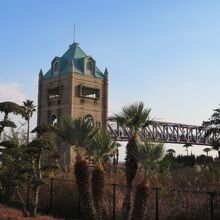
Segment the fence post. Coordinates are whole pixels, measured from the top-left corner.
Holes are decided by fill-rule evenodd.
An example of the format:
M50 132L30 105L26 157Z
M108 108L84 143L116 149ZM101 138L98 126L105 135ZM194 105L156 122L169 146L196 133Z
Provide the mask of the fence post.
M30 190L30 176L28 176L28 185L27 188L28 186L27 191L26 206L28 210L29 208L29 204Z
M211 220L214 220L214 206L213 202L214 194L213 192L208 193L210 194L210 216Z
M50 187L50 209L52 212L53 206L53 186L54 178L51 178Z
M158 194L159 190L159 188L155 188L156 192L155 190L155 204L156 208L155 206L156 216L156 220L159 220L159 203L158 205L159 201L159 198L158 200L159 196L159 192Z
M114 184L116 183L112 184L113 188L113 220L115 220L116 208L116 203L115 205L116 201L116 184Z

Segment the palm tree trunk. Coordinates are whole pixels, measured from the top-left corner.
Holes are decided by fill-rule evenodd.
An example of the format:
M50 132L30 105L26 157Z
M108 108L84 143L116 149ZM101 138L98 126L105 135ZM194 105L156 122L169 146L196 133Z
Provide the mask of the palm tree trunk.
M27 144L29 143L29 134L30 134L30 119L28 118L28 120L27 120ZM29 116L28 116L29 117Z
M81 202L81 206L83 214L83 219L86 220L94 220L96 219L95 212L94 202L93 202L91 189L90 184L90 175L88 162L83 158L80 158L78 157L75 164L75 171L76 181L79 193L79 197Z
M92 190L94 201L95 206L97 215L99 220L102 220L103 210L103 202L104 186L105 182L104 175L104 171L103 169L99 167L95 167L92 174Z
M122 219L125 220L127 219L128 220L130 215L129 215L131 207L131 200L132 188L127 188L125 197L124 198L122 208Z
M126 153L126 162L125 166L126 172L127 190L126 194L124 198L123 203L122 214L123 220L128 220L131 206L131 201L130 203L131 198L133 181L136 175L137 170L138 166L137 155L138 150L137 145L137 135L133 135L126 147L127 152Z
M143 220L144 218L145 210L146 212L147 203L149 195L149 190L145 183L141 183L143 184L138 185L136 189L136 192L134 202L131 218L131 220Z

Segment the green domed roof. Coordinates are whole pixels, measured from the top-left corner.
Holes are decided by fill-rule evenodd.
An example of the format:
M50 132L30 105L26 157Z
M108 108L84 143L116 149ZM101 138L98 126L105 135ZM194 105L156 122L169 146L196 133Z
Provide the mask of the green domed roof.
M74 72L84 75L84 68L85 62L84 62L86 58L91 58L85 54L79 46L79 44L78 43L74 43L70 45L68 50L64 53L62 57L55 57L53 61L56 60L59 62L59 74L57 75L62 75L67 74L72 72L73 64L74 66ZM95 71L94 75L97 77L102 78L104 78L104 76L102 72L95 66ZM43 79L50 79L52 76L52 70L50 69L43 77Z

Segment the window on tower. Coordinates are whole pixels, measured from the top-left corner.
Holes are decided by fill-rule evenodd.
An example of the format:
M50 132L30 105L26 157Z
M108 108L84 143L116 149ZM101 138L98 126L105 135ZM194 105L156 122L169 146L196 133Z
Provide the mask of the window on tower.
M54 72L57 72L58 70L58 62L55 62L54 65Z
M50 94L48 94L49 100L57 98L60 98L61 94L61 92L60 87L57 87L50 89L48 93Z
M63 86L56 86L58 87L49 88L48 91L48 106L56 105L60 105L62 101L62 96Z
M96 88L92 88L80 85L79 88L79 96L83 98L95 99L96 100L100 99L100 90Z
M85 118L93 127L95 123L95 121L92 115L88 114Z
M93 63L90 61L88 61L86 66L87 72L92 73L93 73Z
M51 120L51 124L55 126L57 125L57 120L58 122L56 115L52 115Z

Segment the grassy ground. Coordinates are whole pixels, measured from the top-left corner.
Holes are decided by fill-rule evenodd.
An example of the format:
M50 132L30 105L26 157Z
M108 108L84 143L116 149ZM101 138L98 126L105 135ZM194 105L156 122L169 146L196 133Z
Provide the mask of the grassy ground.
M24 218L21 211L17 209L8 207L4 205L0 204L0 219L3 220L29 220L33 219L38 220L57 220L59 219L48 216L40 216L36 218L30 218L28 217ZM60 218L59 220L61 220Z

